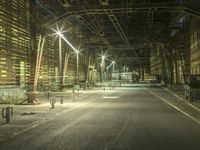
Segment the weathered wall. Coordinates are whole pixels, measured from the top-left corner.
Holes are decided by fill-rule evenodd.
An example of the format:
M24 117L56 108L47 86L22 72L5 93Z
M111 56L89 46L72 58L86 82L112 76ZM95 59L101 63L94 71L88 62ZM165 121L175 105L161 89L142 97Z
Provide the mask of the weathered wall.
M30 56L30 29L29 18L30 20L29 11L30 6L29 4L29 0L23 0L25 1L17 0L1 0L0 3L0 58L0 85L14 85L25 84L25 81L30 74L29 75L30 69L30 62L29 64Z
M11 85L15 86L18 85L22 87L26 86L29 84L33 84L35 69L37 52L38 40L40 34L45 34L46 38L41 65L39 79L39 83L48 83L59 82L57 81L59 74L59 54L58 39L48 34L54 32L50 29L42 29L37 21L41 18L37 18L38 14L32 5L29 0L23 0L25 1L17 0L1 0L0 3L0 63L0 85L4 86L7 85ZM84 37L80 30L73 28L73 24L66 20L64 24L65 29L72 29L67 33L67 37L69 40L76 48L84 46ZM67 74L66 82L74 82L76 74L76 55L71 53L69 60L68 70ZM85 80L88 60L88 56L83 51L79 56L79 76L80 80ZM70 53L74 51L62 40L62 63L64 63L64 58L66 53Z
M191 65L191 74L200 74L200 20L198 19L193 18L191 19L190 30L190 51L191 59L190 57Z
M200 74L200 20L196 18L194 18L190 16L186 16L183 20L181 27L178 31L177 29L177 34L173 36L170 36L168 43L163 44L163 47L158 44L154 46L151 50L150 65L151 74L154 75L162 75L162 79L166 77L169 83L176 84L181 84L186 82L186 79L188 75L193 74Z

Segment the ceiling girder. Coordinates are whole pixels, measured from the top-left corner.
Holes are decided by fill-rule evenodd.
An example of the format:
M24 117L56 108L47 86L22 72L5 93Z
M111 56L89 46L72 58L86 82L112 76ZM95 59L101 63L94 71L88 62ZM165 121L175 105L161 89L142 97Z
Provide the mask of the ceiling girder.
M135 56L139 64L141 62L140 59L137 54L135 50L133 50L135 49L131 47L130 42L129 42L127 37L124 32L115 15L109 15L108 14L109 18L117 31L126 45L132 49Z
M148 57L140 57L141 60L148 60L150 58ZM121 60L127 60L129 58L123 57L121 58L119 59ZM130 58L130 59L134 60L138 60L135 58Z
M50 25L56 22L67 18L71 16L80 15L78 16L87 15L101 15L118 14L128 13L141 12L150 12L148 11L157 12L183 12L185 11L185 7L179 6L147 6L143 5L145 6L138 6L126 8L118 8L96 9L88 9L73 11L68 11L68 12L61 15L57 17L49 22L43 25L46 26ZM190 11L190 13L194 13L192 12ZM200 18L200 15L199 16Z
M94 26L89 23L91 22L89 22L84 18L80 16L76 18L79 18L80 22L81 20L83 24L84 23L88 28L90 30L98 37L99 37L99 40L102 40L105 44L107 48L108 49L112 51L113 51L113 47L112 46L106 37L104 37L105 35L102 29L103 28L101 28L100 32L98 29L100 29L99 27L95 27ZM125 56L129 58L130 58L126 53L122 51ZM98 25L99 26L101 26L100 25L97 20L96 21Z
M87 27L90 31L98 36L100 35L98 31L97 32L97 28L96 28L89 23L86 19L80 16L77 16L77 17L83 24L87 26Z
M121 37L125 44L129 45L130 44L122 28L117 19L115 15L108 15L109 18L117 31Z
M129 51L132 50L134 47L134 49L138 49L147 48L149 46L145 45L135 45L137 46L127 47L115 47L116 51L117 50Z
M185 12L194 16L200 19L200 11L195 10L191 8L187 8L186 6L185 11Z

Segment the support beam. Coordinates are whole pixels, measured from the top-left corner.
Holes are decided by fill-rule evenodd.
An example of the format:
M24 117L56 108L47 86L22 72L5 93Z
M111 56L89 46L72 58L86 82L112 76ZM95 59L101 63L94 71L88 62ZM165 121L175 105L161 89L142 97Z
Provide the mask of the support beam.
M128 47L130 47L132 49L134 54L137 59L138 63L142 63L141 62L135 50L133 49L135 48L132 48L129 41L122 28L117 19L115 15L108 15L109 18L117 31L124 42L127 46ZM126 54L128 58L130 57Z
M38 80L40 71L42 56L44 47L45 37L46 36L43 37L40 35L38 43L37 56L35 70L35 76L34 80L33 91L36 91L37 89Z
M130 13L141 12L150 12L148 11L155 12L185 12L185 7L179 6L159 6L143 5L139 5L141 6L137 6L126 8L118 8L96 9L88 9L72 11L68 11L68 12L61 15L57 17L49 22L46 23L42 26L48 26L58 21L60 21L64 20L69 17L74 16L94 15L101 15L118 14ZM195 13L190 11L190 12L187 13L193 14ZM200 18L200 15L199 16Z
M111 50L109 51L114 51L114 49L111 44L105 36L105 34L102 28L101 28L99 23L98 20L96 20L95 16L93 16L97 25L97 27L90 24L92 23L89 22L84 18L80 16L77 16L77 17L89 30L97 36L97 38L103 42L104 42L105 46L106 44L107 49ZM124 52L123 51L124 56L128 57L126 53Z

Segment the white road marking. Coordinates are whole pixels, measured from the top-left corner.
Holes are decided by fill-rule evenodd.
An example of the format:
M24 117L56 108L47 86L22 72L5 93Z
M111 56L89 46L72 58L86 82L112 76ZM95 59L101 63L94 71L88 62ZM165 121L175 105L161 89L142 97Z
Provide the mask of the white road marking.
M108 143L104 148L104 150L108 150L110 146L114 145L124 131L127 127L129 123L129 118L128 114L125 118L125 120L122 126L121 127L120 131L117 133L113 140Z
M101 98L106 99L116 99L120 97L116 96L104 96Z
M150 91L150 93L158 98L164 102L172 107L180 112L194 121L200 125L200 121L193 117L189 114L183 111L179 108L168 102L168 101L157 94L156 94L153 92L148 90L149 93Z
M174 93L169 90L170 89L164 88L164 90L170 93L179 99L183 102L187 104L193 108L194 109L200 112L200 109L196 107L190 103L186 101L186 100Z

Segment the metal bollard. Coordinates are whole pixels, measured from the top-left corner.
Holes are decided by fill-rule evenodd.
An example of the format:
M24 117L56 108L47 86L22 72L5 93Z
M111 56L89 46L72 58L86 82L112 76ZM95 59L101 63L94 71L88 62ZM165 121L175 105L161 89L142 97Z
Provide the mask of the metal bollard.
M54 106L56 102L56 99L53 97L50 98L50 103L52 107L50 108L54 109Z
M6 108L2 108L2 118L5 118L6 119L6 123L9 123L10 122L10 118L13 114L13 108L11 107L4 107Z
M50 92L48 90L47 94L47 98L49 101L50 97Z
M60 104L63 104L63 96L60 96Z
M74 97L75 91L76 90L72 89L72 99L74 103L75 99L75 95Z

